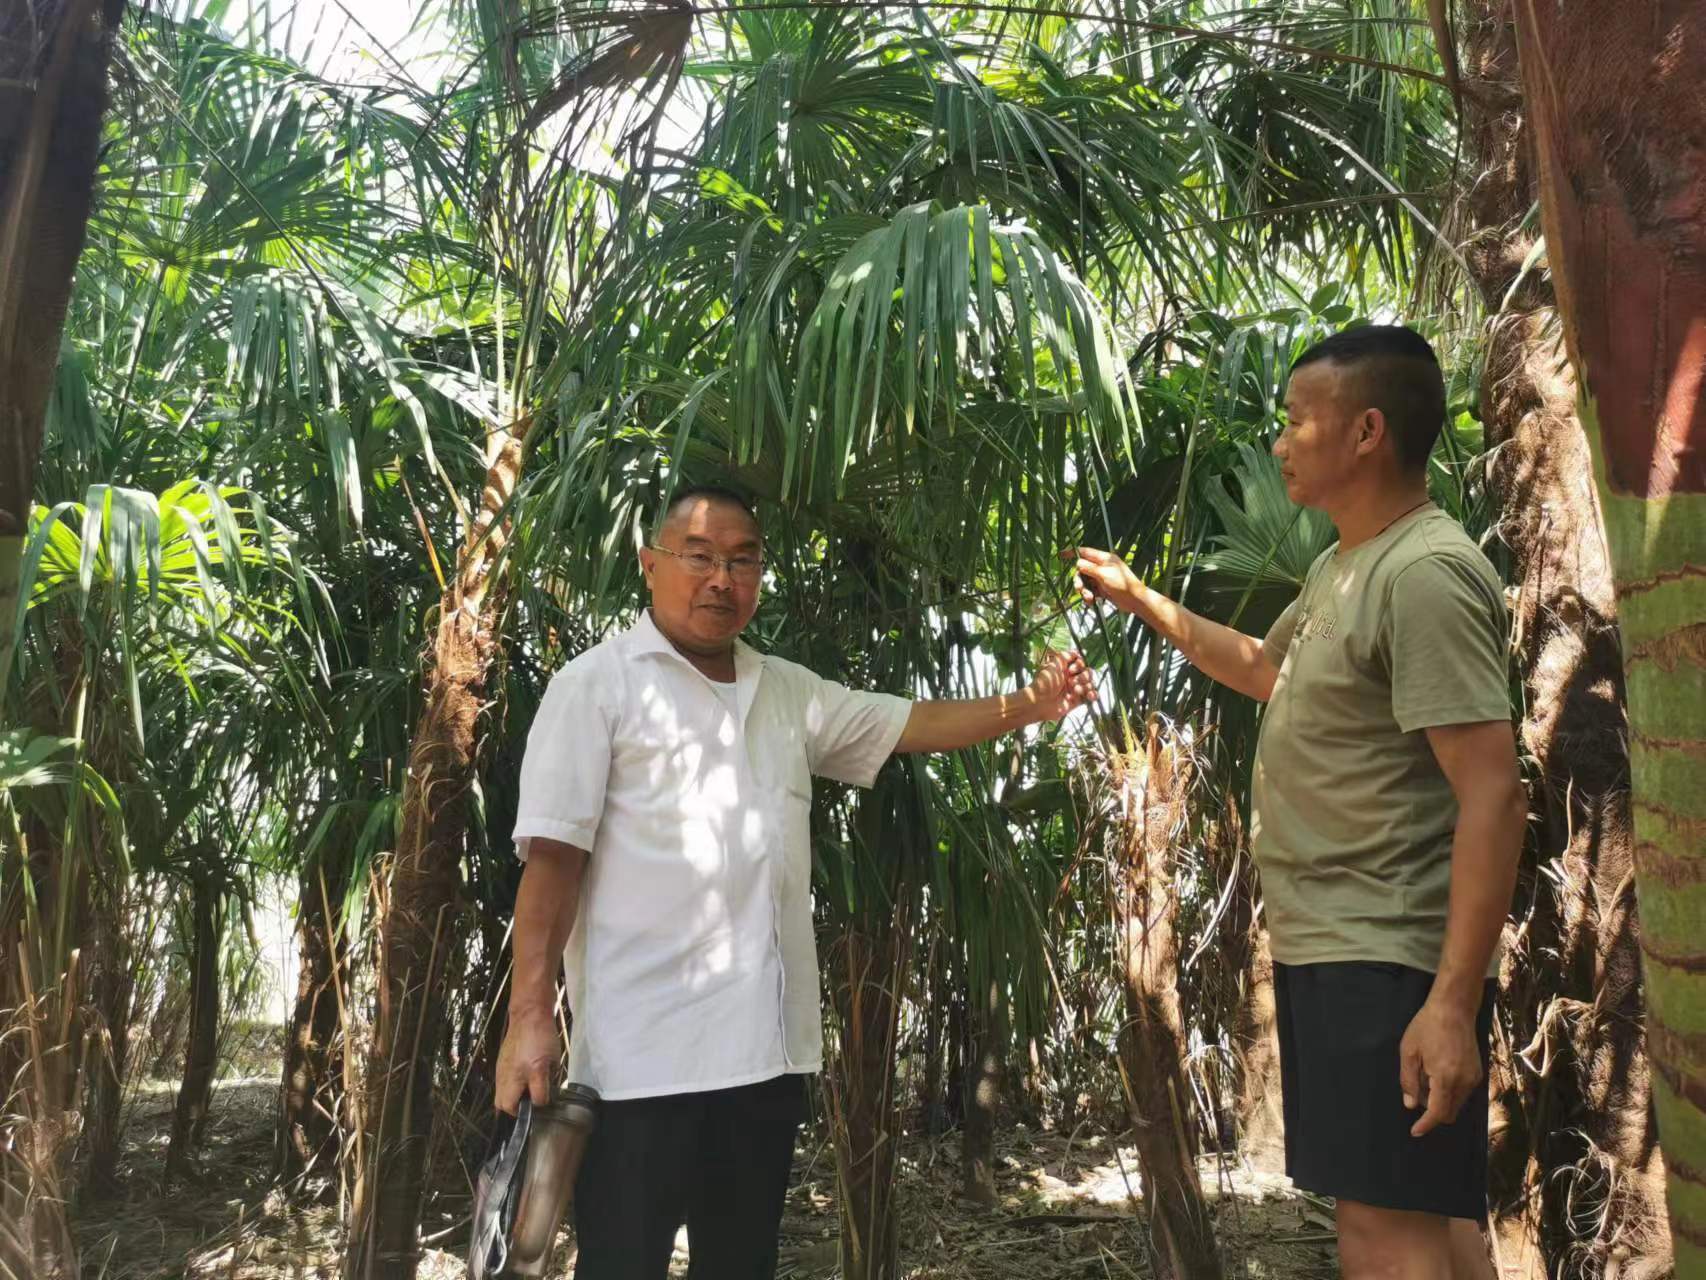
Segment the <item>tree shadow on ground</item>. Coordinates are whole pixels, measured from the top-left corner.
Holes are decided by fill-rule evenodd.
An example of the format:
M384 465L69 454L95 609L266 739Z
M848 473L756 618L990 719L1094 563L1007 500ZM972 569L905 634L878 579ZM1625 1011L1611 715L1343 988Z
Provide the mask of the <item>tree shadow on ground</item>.
M162 1186L163 1163L172 1110L173 1086L157 1081L140 1090L127 1132L119 1194L81 1207L76 1227L87 1277L115 1280L337 1280L341 1259L335 1194L326 1203L292 1204L270 1184L277 1079L245 1078L216 1083L207 1142L194 1177L173 1189ZM997 1208L984 1209L962 1200L958 1136L903 1139L899 1166L903 1274L913 1280L1149 1276L1134 1148L1112 1134L1041 1132L1015 1126L1001 1130L996 1145ZM1231 1158L1206 1157L1201 1166L1229 1277L1323 1280L1336 1278L1330 1205L1292 1190L1282 1174ZM781 1234L780 1280L827 1280L837 1272L834 1152L815 1128L802 1135ZM445 1186L430 1205L423 1224L429 1243L419 1271L420 1280L462 1280L467 1188ZM671 1275L685 1275L686 1251L682 1234ZM567 1232L560 1242L561 1276L573 1255Z

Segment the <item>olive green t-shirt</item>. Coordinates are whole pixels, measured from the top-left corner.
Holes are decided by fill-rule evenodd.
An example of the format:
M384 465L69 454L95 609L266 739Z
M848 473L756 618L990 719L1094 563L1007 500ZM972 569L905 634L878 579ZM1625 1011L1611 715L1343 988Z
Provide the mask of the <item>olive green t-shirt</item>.
M1260 869L1273 958L1286 965L1353 960L1393 962L1436 973L1446 924L1456 800L1423 732L1427 727L1510 719L1506 613L1500 580L1486 557L1450 516L1426 507L1348 552L1330 548L1311 566L1298 599L1279 617L1264 640L1264 653L1280 670L1261 726L1252 785L1252 845Z

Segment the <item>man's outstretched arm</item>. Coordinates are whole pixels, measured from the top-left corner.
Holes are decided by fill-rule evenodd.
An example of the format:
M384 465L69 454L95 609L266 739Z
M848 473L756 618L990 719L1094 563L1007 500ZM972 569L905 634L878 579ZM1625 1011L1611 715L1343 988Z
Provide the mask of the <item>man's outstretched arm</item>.
M899 753L948 751L979 743L1035 723L1058 719L1095 696L1093 679L1080 654L1049 653L1033 684L1013 693L971 700L927 700L915 702L893 751Z
M1093 547L1076 548L1076 570L1080 577L1080 597L1087 603L1103 597L1123 611L1133 614L1162 635L1196 667L1215 680L1243 694L1264 702L1270 698L1279 669L1264 655L1262 640L1202 617L1146 586L1119 557Z

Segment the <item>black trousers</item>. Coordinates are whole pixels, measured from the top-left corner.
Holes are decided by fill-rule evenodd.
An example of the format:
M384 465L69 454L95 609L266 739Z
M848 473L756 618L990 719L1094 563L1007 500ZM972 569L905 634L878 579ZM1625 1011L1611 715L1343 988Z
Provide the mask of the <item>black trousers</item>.
M575 1219L579 1249L575 1280L665 1280L678 1228L685 1222L689 1240L689 1280L772 1280L777 1266L778 1233L798 1130L805 1116L805 1076L792 1074L732 1089L605 1102L576 1184Z

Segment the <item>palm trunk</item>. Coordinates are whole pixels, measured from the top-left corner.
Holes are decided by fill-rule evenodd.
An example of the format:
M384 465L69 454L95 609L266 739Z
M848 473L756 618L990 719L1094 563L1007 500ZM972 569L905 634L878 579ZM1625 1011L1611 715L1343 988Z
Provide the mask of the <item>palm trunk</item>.
M1214 827L1212 843L1220 873L1236 877L1221 933L1222 972L1237 976L1237 1004L1229 1018L1236 1069L1238 1146L1249 1157L1277 1166L1283 1153L1283 1116L1281 1107L1273 964L1267 931L1257 914L1260 887L1243 820L1235 802L1229 797Z
M1001 1101L1007 1033L1007 1008L1005 994L998 980L991 979L981 984L982 990L968 989L966 996L971 1032L966 1059L968 1066L965 1093L962 1138L962 1194L973 1202L992 1207L999 1202L994 1180L994 1141L997 1111Z
M0 675L10 670L21 561L48 398L57 368L61 330L92 204L102 117L107 102L107 68L124 0L0 0L0 145L0 623Z
M193 1156L205 1129L217 1055L217 1031L219 1012L218 955L220 938L219 919L220 896L212 878L198 873L193 885L192 989L189 1033L187 1039L182 1080L176 1101L165 1165L165 1180L172 1182L191 1172Z
M91 924L96 937L91 948L96 958L90 978L93 1006L104 1030L103 1047L93 1051L88 1073L88 1128L85 1140L87 1167L83 1194L104 1195L116 1191L124 1090L130 1067L131 1031L135 993L134 896L123 893L113 910L94 912Z
M925 1016L923 1056L919 1101L925 1133L933 1138L946 1130L946 1110L944 1103L944 1050L943 1035L945 1014L953 999L947 988L942 931L938 930L923 971Z
M1536 762L1531 801L1534 814L1516 909L1518 925L1502 976L1493 1086L1492 1196L1503 1264L1516 1275L1541 1276L1566 1264L1635 1256L1625 1275L1661 1274L1670 1266L1663 1230L1663 1177L1642 1036L1643 1006L1634 895L1624 684L1615 595L1587 442L1575 413L1576 388L1553 328L1555 298L1543 273L1523 270L1535 238L1522 224L1537 194L1529 134L1524 131L1511 0L1475 0L1464 12L1465 133L1479 169L1467 204L1474 230L1466 256L1489 313L1481 403L1501 511L1500 535L1512 554L1517 582L1513 612L1527 711L1521 730L1525 754Z
M83 887L73 859L53 856L39 826L14 822L0 850L0 952L9 962L0 966L0 1083L9 1092L0 1128L0 1273L53 1280L78 1274L77 1256L65 1208L71 1192L71 1151L77 1124L76 1107L81 1091L80 1037L73 1034L81 993L80 957L75 950L64 956L51 945L52 921L66 915L79 922L86 913ZM47 966L64 963L58 973Z
M496 1065L508 1019L509 984L504 978L512 957L505 943L505 930L501 920L494 914L481 918L484 940L481 981L468 983L465 1004L467 1026L460 1061L466 1064L461 1106L475 1115L492 1116L496 1081ZM572 1014L564 1012L570 1039L574 1033ZM488 1135L482 1132L469 1135L483 1141Z
M1516 4L1517 41L1550 264L1603 516L1625 658L1634 828L1633 870L1640 902L1652 1087L1668 1173L1671 1227L1678 1274L1706 1273L1706 949L1699 923L1706 915L1706 573L1706 197L1706 97L1706 8L1686 0L1629 0L1613 12L1591 5Z
M829 964L840 1040L839 1051L824 1078L835 1135L834 1143L840 1186L840 1274L848 1280L892 1280L900 1274L895 1172L901 1128L895 1088L895 1066L900 1008L898 993L910 938L911 913L902 909L892 920L849 920L830 951Z
M1236 1021L1237 1046L1239 1057L1239 1115L1245 1152L1278 1162L1283 1153L1283 1125L1273 963L1266 927L1258 923L1247 927L1247 960L1243 967L1243 992Z
M298 992L286 1034L275 1174L288 1183L298 1184L308 1175L328 1172L335 1161L343 1065L342 1008L348 986L348 943L337 911L346 890L347 850L337 849L330 878L323 858L301 877L297 930L299 958Z
M1118 870L1115 909L1120 940L1127 1021L1120 1033L1119 1059L1133 1125L1159 1280L1217 1280L1223 1273L1213 1226L1196 1167L1197 1146L1190 1120L1190 1096L1184 1072L1185 1035L1177 988L1178 958L1173 922L1176 905L1172 848L1179 826L1186 818L1193 784L1189 763L1157 723L1150 723L1144 754L1121 759L1115 781L1127 809L1116 833Z
M1259 894L1256 871L1239 824L1237 881L1227 924L1227 970L1240 974L1240 997L1232 1023L1238 1074L1238 1117L1241 1149L1250 1157L1278 1165L1283 1155L1283 1133L1273 963L1266 927L1255 915ZM1237 813L1229 802L1228 809L1235 819Z
M11 671L14 621L20 608L20 572L46 407L58 361L60 335L91 208L112 46L123 11L123 0L0 0L0 188L0 681ZM76 1252L64 1215L69 1170L67 1157L77 1126L69 1122L81 1091L81 1020L76 1014L77 933L51 940L31 936L31 914L14 902L22 876L32 875L20 831L5 835L20 874L7 876L0 914L12 917L0 927L0 974L7 975L0 993L0 1068L8 1090L17 1079L28 1096L7 1103L13 1117L0 1137L0 1263L18 1274L46 1277L76 1274ZM33 1069L19 1077L10 1068L28 1061Z
M412 743L398 847L390 861L379 926L378 1016L370 1060L359 1100L364 1140L352 1153L356 1168L354 1206L345 1270L349 1277L413 1277L419 1254L418 1229L424 1202L432 1125L435 1048L444 1040L447 984L461 977L454 969L460 877L485 680L497 645L494 623L500 592L496 575L506 531L499 518L519 480L527 420L493 436L480 509L459 556L456 577L444 593L434 651L426 677L425 706Z

